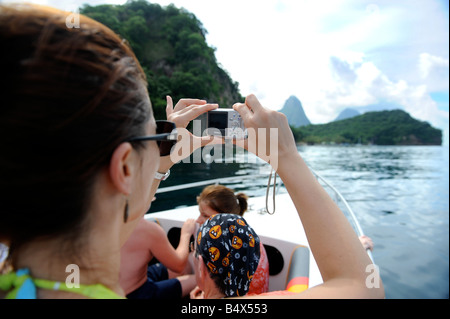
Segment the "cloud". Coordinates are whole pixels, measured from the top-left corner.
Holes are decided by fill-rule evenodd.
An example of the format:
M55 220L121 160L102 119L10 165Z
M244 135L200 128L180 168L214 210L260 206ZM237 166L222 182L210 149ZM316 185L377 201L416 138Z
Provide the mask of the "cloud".
M418 66L422 80L426 83L430 92L449 90L449 60L442 57L435 56L427 53L420 54Z
M358 76L355 71L348 62L340 59L334 56L330 57L331 68L334 72L338 81L343 81L343 82L351 85L351 84L355 83L356 80Z
M426 121L444 131L444 143L448 146L449 138L449 114L448 110L439 109L438 103L431 97L430 90L427 84L412 84L404 80L392 80L385 74L371 61L349 61L332 55L330 59L330 77L333 78L332 85L322 88L319 100L303 101L305 111L309 118L318 119L322 122L327 122L333 119L344 109L348 107L358 107L376 104L390 104L396 107L400 107L417 119ZM431 71L436 69L440 70L449 64L445 60L428 55L421 55L417 66L421 71L426 70L426 77L431 78L436 73L440 79L442 73Z

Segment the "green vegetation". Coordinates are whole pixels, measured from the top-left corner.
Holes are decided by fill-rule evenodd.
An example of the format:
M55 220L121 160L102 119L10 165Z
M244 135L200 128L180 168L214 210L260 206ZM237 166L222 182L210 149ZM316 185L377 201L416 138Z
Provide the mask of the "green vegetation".
M85 4L79 11L109 27L130 43L147 76L148 88L156 118L161 119L165 118L166 95L171 95L175 103L181 98L199 98L226 107L243 100L238 88L238 83L233 81L227 73L218 64L215 57L215 50L207 45L205 38L206 32L201 23L193 14L183 9L179 9L172 5L165 7L142 0L130 1L123 5L104 5L92 6Z
M304 126L296 128L292 127L296 141L300 143L312 144L333 143L340 144L344 143L355 144L359 143L364 144L389 145L442 145L442 131L432 127L428 122L422 122L412 118L409 114L401 110L394 110L392 111L369 112L362 115L347 119L326 124Z

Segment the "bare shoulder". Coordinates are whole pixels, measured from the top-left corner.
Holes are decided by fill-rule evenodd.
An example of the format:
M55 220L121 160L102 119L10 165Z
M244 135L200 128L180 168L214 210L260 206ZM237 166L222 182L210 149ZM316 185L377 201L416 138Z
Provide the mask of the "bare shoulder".
M157 239L164 235L165 238L165 233L163 229L160 225L155 222L144 219L143 219L137 226L135 231L139 233L141 235L139 236L144 236L148 238Z

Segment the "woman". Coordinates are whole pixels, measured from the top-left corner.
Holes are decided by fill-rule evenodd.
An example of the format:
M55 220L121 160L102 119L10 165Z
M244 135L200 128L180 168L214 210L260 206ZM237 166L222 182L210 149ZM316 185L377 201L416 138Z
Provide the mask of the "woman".
M204 188L200 195L197 198L197 202L199 206L200 215L197 219L197 223L202 224L213 215L218 214L229 213L243 216L248 207L248 196L243 193L239 193L235 194L233 190L221 185L211 185ZM260 241L260 258L258 266L250 284L248 294L259 294L267 292L269 287L269 267L267 254L263 245ZM194 294L194 295L198 294L198 290L192 294Z
M0 41L5 49L0 52L1 85L0 134L2 149L0 160L0 189L2 205L0 228L0 241L10 243L10 260L15 272L0 277L0 290L4 297L31 298L119 298L125 295L119 283L120 249L148 208L161 178L173 164L169 158L166 148L176 141L170 141L173 126L169 123L156 123L153 117L144 73L134 54L124 41L109 29L97 22L84 16L80 16L80 28L67 29L65 22L68 13L47 7L23 5L0 5ZM172 100L168 98L168 119L185 125L200 114L218 107L199 100L182 100L173 108Z

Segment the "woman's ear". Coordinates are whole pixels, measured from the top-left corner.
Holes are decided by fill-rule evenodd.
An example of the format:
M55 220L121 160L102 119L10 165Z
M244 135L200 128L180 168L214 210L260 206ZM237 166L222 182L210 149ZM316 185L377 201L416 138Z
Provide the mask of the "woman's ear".
M113 184L119 192L128 195L131 193L133 165L132 164L132 154L133 148L131 144L127 142L124 142L115 149L111 158L109 169L109 173Z

